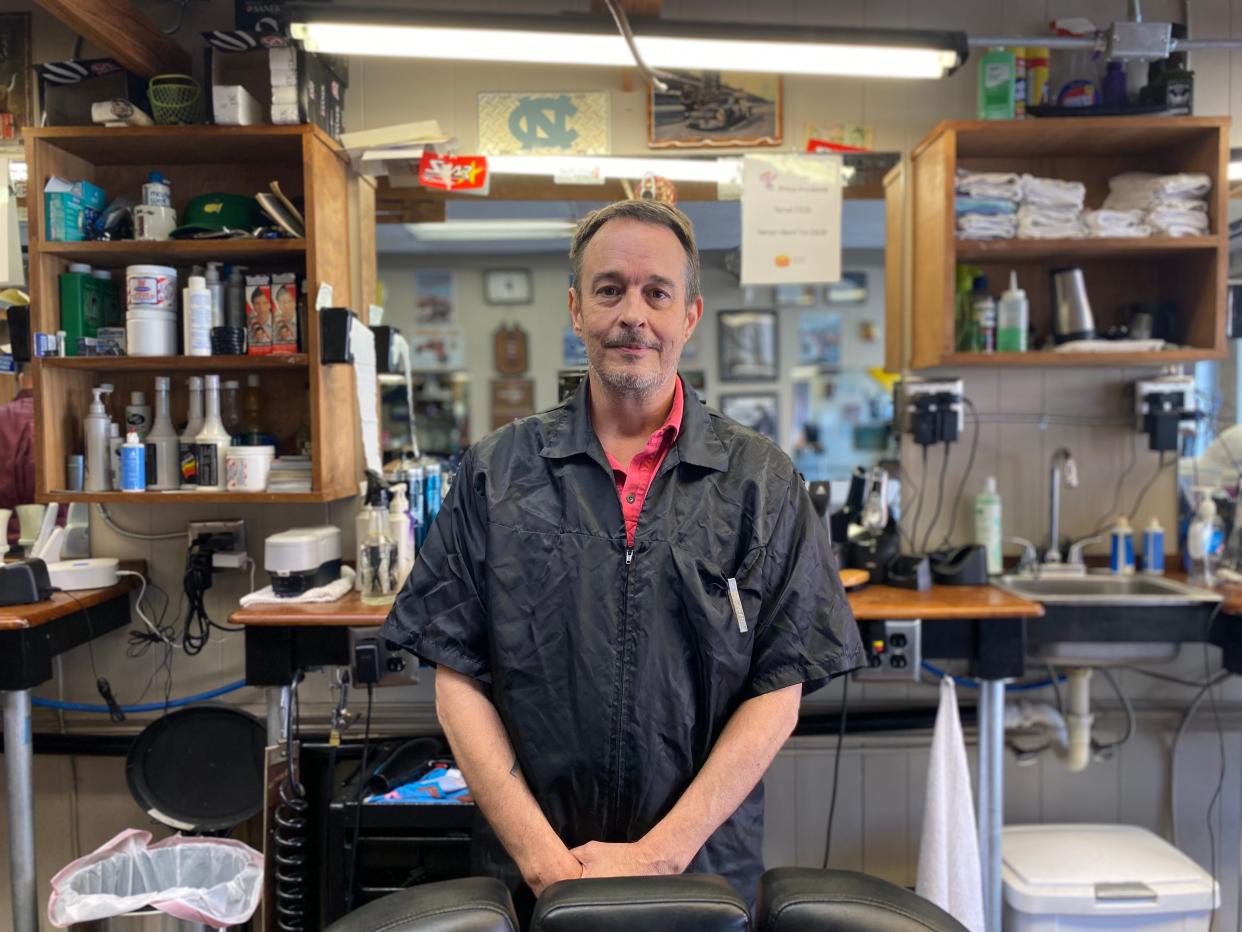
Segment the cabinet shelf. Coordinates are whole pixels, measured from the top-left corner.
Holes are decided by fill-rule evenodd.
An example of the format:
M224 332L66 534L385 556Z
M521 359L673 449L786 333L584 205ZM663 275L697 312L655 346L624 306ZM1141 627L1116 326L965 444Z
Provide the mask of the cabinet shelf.
M1199 236L1193 237L1103 238L1061 239L955 240L956 262L1072 262L1119 258L1157 258L1177 254L1196 252L1216 252L1220 247L1219 236Z
M1006 368L1017 367L1040 368L1070 368L1088 366L1139 368L1157 368L1168 365L1196 362L1206 358L1203 350L1185 348L1152 352L1123 351L1082 353L1046 351L982 353L966 352L949 353L944 356L941 365L962 368Z
M41 244L39 250L44 256L57 257L68 261L89 263L95 266L121 266L135 264L180 265L220 260L229 263L256 262L268 263L283 260L300 260L306 253L306 240L298 239L226 239L147 241L128 240L99 242L50 242Z
M328 502L350 497L356 494L356 489L345 488L306 492L207 492L191 491L139 492L131 493L115 491L97 492L75 492L54 490L36 495L39 503L85 503L115 505L135 504L148 505L210 503L233 504L311 504Z
M153 356L121 357L99 356L67 357L42 357L37 363L47 369L94 372L101 371L134 372L149 372L157 375L172 372L234 371L259 372L276 370L283 371L307 367L309 357L305 354L248 356Z

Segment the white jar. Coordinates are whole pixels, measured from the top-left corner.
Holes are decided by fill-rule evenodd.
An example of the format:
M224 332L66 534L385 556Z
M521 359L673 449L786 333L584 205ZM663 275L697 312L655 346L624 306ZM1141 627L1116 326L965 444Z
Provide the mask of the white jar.
M128 310L142 309L176 310L177 273L175 268L152 265L133 265L126 268L126 283L127 305Z
M127 354L131 356L177 356L176 323L176 314L171 311L149 310L129 310L126 315Z
M275 454L275 446L234 446L227 449L225 453L226 463L226 486L228 491L250 491L261 492L266 490L269 474Z

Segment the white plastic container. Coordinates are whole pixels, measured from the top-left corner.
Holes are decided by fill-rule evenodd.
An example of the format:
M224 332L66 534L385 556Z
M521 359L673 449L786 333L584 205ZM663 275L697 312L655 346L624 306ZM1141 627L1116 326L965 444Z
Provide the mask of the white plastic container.
M266 490L268 478L275 453L275 446L231 446L225 451L226 465L226 486L228 491L250 491L261 492Z
M173 356L177 354L176 326L176 313L171 311L149 310L130 310L126 315L126 344L127 354L131 356Z
M177 273L175 268L153 265L133 265L126 268L126 282L127 310L156 309L168 311L176 311Z
M185 290L186 298L184 311L185 319L185 356L211 356L212 299L204 278L200 276L190 276L188 286Z
M975 527L975 543L984 547L986 555L987 571L991 576L1003 573L1002 542L1002 501L997 491L996 477L989 476L986 481L985 488L975 499L974 507Z
M1208 932L1213 909L1219 904L1219 891L1211 876L1190 858L1148 830L1135 826L1107 824L1051 824L1006 827L1003 831L1002 871L1004 906L1003 928L1008 932L1072 932L1095 930L1138 929L1147 932Z

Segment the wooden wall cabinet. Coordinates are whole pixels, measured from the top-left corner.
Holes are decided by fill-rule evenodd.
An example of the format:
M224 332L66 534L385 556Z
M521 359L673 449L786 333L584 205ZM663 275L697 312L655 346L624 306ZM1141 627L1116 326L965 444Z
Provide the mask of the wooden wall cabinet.
M908 267L908 299L890 268L886 325L890 334L908 333L909 340L893 338L888 345L888 368L1155 366L1224 358L1227 298L1229 119L1193 117L1084 117L1007 121L952 121L941 123L886 180L888 228L887 262ZM970 241L955 239L955 180L958 169L1022 173L1084 182L1087 208L1101 207L1112 176L1128 171L1206 173L1214 183L1208 198L1209 235L1196 237ZM1182 334L1179 348L1155 353L1128 352L1123 341L1106 353L1061 353L1038 349L1051 330L1052 308L1051 272L1069 266L1082 266L1098 333L1127 320L1126 306L1142 302L1173 302ZM1011 268L1028 296L1037 341L1027 353L975 353L956 350L954 297L957 264L979 265L995 297L1007 287Z
M338 144L314 126L191 126L135 128L71 127L32 129L25 132L29 179L29 257L33 331L54 332L60 327L59 276L73 261L111 270L123 305L126 265L153 264L176 267L183 288L191 266L215 259L256 270L295 271L306 279L308 311L302 354L289 356L72 357L35 359L33 367L36 405L36 488L38 501L138 503L183 502L193 494L218 502L323 502L353 496L361 473L353 369L347 365L321 366L315 297L322 284L332 285L335 304L350 305L355 289L349 230L349 165ZM83 452L83 424L91 399L90 388L105 381L114 385L111 410L117 418L133 390L143 390L152 402L155 376L171 377L173 424L184 423L187 408L186 377L211 373L245 382L246 374L260 373L266 417L274 429L288 433L308 424L312 450L312 490L308 493L65 492L65 455ZM179 221L190 198L219 191L254 196L276 179L287 196L304 197L305 239L246 239L149 242L45 242L42 189L50 177L91 180L110 194L138 196L149 170L169 177ZM366 307L354 308L366 320Z

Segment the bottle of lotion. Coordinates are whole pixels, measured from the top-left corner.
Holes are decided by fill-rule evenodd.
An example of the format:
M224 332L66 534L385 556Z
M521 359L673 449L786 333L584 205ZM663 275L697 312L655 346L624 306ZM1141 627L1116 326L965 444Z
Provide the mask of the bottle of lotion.
M101 385L92 389L94 397L84 422L84 435L86 455L86 471L84 487L87 491L106 491L112 489L109 439L111 422L101 396L112 391L110 385Z
M986 555L987 571L992 576L1003 572L1002 543L1002 501L997 491L996 477L988 476L984 490L976 497L974 506L975 522L975 543L984 547Z
M204 277L196 275L190 277L185 292L186 341L186 356L209 356L213 353L211 347L212 311L212 298Z
M1164 575L1164 531L1157 518L1153 516L1143 536L1143 573L1151 575Z
M180 488L185 489L193 489L197 487L197 437L203 426L203 379L198 376L192 376L187 381L189 394L188 417L186 426L179 439L180 475Z
M180 488L180 443L169 414L169 389L170 381L168 377L155 377L155 415L150 431L146 437L147 479L147 488L156 491L174 490Z
M1113 574L1132 575L1135 571L1135 564L1133 534L1132 528L1127 517L1122 514L1110 532L1110 569Z
M203 426L196 438L197 452L198 490L203 491L224 491L226 487L225 466L226 451L231 444L231 438L221 422L220 413L219 375L210 374L205 376L205 402L206 412Z

